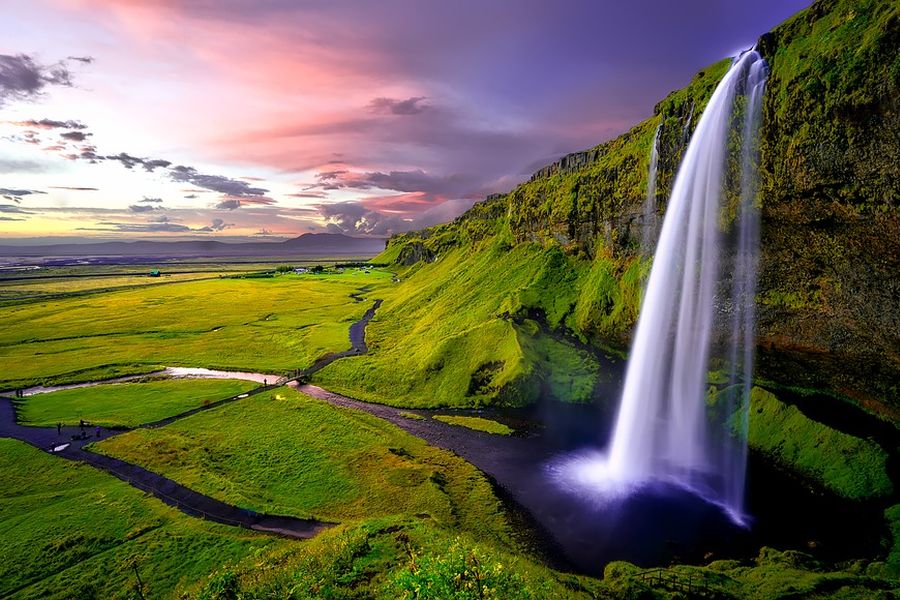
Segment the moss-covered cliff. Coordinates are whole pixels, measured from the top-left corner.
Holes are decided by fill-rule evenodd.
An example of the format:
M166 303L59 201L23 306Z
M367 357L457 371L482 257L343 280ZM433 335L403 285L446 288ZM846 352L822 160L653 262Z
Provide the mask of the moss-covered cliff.
M824 388L855 399L874 411L895 418L900 412L900 209L900 4L886 0L821 0L761 38L758 45L771 66L760 144L760 199L763 223L759 294L759 376L796 385ZM647 264L639 255L640 207L645 194L650 147L656 128L660 126L657 196L662 213L684 149L710 95L730 63L726 59L699 72L686 88L670 94L656 106L653 116L612 141L562 158L503 196L489 198L452 223L392 238L381 259L414 269L419 283L430 277L454 277L452 270L441 274L427 265L451 255L529 247L548 257L519 267L535 270L528 294L512 285L490 315L521 316L546 313L551 324L594 344L625 347L637 314L641 276ZM554 271L558 286L540 287L538 271ZM442 296L435 294L432 306L439 306ZM478 268L491 271L489 261Z

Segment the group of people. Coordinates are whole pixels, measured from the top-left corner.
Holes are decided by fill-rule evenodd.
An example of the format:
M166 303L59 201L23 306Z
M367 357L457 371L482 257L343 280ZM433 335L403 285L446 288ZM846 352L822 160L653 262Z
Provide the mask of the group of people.
M91 425L80 418L79 422L80 433L71 437L74 439L87 439L89 436L85 429ZM102 428L98 424L95 428L95 436L100 439ZM57 432L60 436L62 432L62 423L58 422L57 425Z

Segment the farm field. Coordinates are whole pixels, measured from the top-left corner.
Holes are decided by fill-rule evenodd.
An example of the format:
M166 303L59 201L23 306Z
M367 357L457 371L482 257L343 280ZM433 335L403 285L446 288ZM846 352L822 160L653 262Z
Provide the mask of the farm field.
M237 395L255 388L258 384L246 381L213 379L164 379L101 385L32 395L19 401L18 408L20 422L27 425L51 427L59 423L66 425L78 424L81 419L92 424L107 427L133 427L165 418L205 404Z

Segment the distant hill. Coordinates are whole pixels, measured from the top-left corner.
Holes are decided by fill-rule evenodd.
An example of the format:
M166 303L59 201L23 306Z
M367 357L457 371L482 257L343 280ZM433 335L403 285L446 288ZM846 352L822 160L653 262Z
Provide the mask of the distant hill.
M124 242L72 243L26 246L0 245L0 257L33 257L74 256L95 257L99 256L162 257L252 257L275 256L352 256L376 255L384 249L385 240L380 238L355 238L340 234L318 233L308 233L295 238L279 242L226 243L213 240L187 241L140 241Z

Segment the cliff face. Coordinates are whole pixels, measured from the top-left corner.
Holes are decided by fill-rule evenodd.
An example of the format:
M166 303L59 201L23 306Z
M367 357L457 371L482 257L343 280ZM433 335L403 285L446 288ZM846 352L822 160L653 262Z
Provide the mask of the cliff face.
M758 305L759 377L798 386L826 388L851 396L875 409L897 415L900 374L900 32L900 5L888 0L821 0L760 39L758 47L772 67L765 99L760 145L760 202L762 213L762 241ZM527 244L563 248L575 277L573 294L557 291L572 302L558 324L584 339L625 344L635 318L639 294L597 291L596 271L620 281L637 271L642 203L645 194L650 148L655 130L660 125L657 199L663 212L684 149L708 99L731 62L726 59L701 71L686 88L672 93L655 107L654 116L616 139L586 151L572 154L546 167L507 194L482 202L453 223L392 238L384 257L406 265L437 260L450 249L468 246L476 250L483 239L496 238L508 247Z

